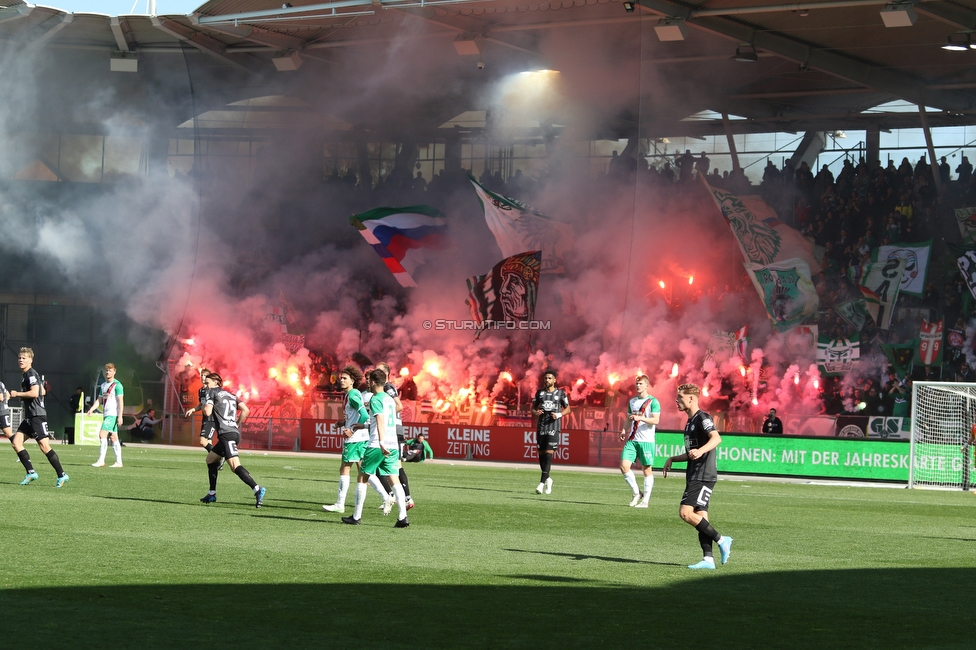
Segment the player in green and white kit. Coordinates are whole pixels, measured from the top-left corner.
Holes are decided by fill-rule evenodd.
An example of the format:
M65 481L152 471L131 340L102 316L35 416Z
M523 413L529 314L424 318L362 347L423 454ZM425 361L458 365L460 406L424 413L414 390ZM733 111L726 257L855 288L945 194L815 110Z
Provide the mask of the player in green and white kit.
M626 482L632 488L633 496L629 506L639 508L647 508L654 481L652 471L654 452L656 426L660 420L661 407L659 401L648 393L650 385L648 377L642 374L636 377L637 396L629 400L627 412L628 423L620 433L620 440L626 440L621 457L620 469ZM643 469L644 478L643 493L639 489L635 476L631 469L632 463L638 459Z
M359 368L354 365L347 365L341 372L339 378L340 388L345 392L344 407L344 425L340 431L345 438L342 451L337 502L334 504L322 506L325 511L343 513L350 481L351 467L356 464L360 476L362 472L360 466L369 438L368 422L369 418L361 393L356 387L363 380L363 375Z
M368 374L369 385L373 393L370 399L369 442L361 464L356 496L354 516L342 518L343 523L359 525L361 521L367 486L371 476L377 474L389 477L393 487L398 508L398 519L394 527L401 528L409 526L405 494L398 478L399 451L395 427L396 404L384 390L387 374L379 369L375 369Z
M104 369L106 381L101 384L98 398L86 414L91 415L100 403L103 410L103 419L99 434L100 450L98 460L91 465L95 467L104 467L108 441L112 440L116 461L111 467L118 468L123 467L122 461L121 446L118 435L118 425L123 412L124 392L122 384L115 379L116 367L114 363L106 363Z

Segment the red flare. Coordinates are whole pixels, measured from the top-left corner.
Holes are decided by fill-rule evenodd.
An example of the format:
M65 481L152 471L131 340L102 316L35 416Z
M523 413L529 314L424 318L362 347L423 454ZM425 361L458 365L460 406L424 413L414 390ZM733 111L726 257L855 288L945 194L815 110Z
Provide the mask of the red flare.
M671 378L675 378L678 376L679 372L679 367L678 363L674 363L671 372Z

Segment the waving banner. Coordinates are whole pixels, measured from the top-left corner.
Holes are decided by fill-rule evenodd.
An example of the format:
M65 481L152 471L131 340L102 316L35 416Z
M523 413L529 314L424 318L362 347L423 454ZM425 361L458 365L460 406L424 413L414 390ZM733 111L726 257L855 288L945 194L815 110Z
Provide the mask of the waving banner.
M758 196L737 196L708 185L702 176L703 181L732 230L747 263L762 266L797 258L806 262L810 274L818 274L822 269L813 252L813 243L802 236L799 232L780 221L774 210Z
M484 327L485 321L506 322L530 321L534 318L542 256L541 251L531 251L507 258L495 265L490 273L470 278L467 281L469 295L466 301L472 316L480 328Z
M781 332L786 331L798 325L808 317L816 314L819 306L819 299L812 282L810 268L804 259L795 258L767 265L745 264L746 269L765 306L775 330Z
M905 268L902 277L900 290L905 293L921 297L924 289L932 245L932 240L917 244L908 244L888 245L879 247L876 252L875 261L883 262L897 257L905 260Z
M918 365L927 366L938 366L942 365L943 349L943 339L944 319L931 323L923 319L921 324L914 362Z
M850 372L859 361L859 334L854 334L850 338L838 339L832 339L821 334L818 341L817 362L821 372L826 376L836 376Z
M486 222L494 236L503 256L515 256L526 250L540 250L542 254L542 273L563 273L565 269L565 258L574 245L574 234L572 226L554 220L528 205L488 190L469 175L469 179L473 185L484 210Z
M860 282L860 289L864 297L866 309L879 327L886 330L890 327L893 309L902 285L902 279L907 263L904 258L896 256L890 259L874 262L867 264Z

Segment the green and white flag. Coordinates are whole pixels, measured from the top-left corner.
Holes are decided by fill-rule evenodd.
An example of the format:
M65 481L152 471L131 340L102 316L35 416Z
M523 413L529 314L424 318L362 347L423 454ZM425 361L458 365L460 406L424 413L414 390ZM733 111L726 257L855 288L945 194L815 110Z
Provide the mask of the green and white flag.
M900 290L905 293L921 297L924 290L932 245L932 240L926 242L914 244L901 244L881 246L875 252L873 261L885 261L898 257L905 260L905 268L902 276Z
M484 211L486 222L494 237L503 257L507 258L532 250L542 251L542 273L565 273L565 259L574 246L574 232L571 225L554 220L530 206L519 201L493 192L484 187L469 174L469 180L473 185Z
M815 315L819 307L819 299L812 281L810 267L804 259L794 258L780 262L763 265L745 264L746 270L762 300L775 330L781 332L787 331L803 322L807 317Z
M820 272L821 268L813 249L813 243L798 232L781 221L774 210L760 196L738 196L710 186L703 181L733 232L745 260L747 264L766 265L777 263L784 263L788 260L798 258L806 262L808 270L815 274Z
M849 338L839 339L832 339L821 334L818 339L817 356L817 362L822 374L826 376L835 376L848 373L856 366L859 360L859 333L856 333Z
M969 207L965 208L959 208L955 209L955 215L960 232L964 242L976 242L976 207Z
M865 306L879 328L887 330L890 326L893 309L902 285L902 279L907 262L904 258L897 256L891 258L867 264L860 282L860 290L864 296Z
M860 331L863 327L866 321L870 316L864 299L854 299L835 305L835 311L849 324L856 330Z

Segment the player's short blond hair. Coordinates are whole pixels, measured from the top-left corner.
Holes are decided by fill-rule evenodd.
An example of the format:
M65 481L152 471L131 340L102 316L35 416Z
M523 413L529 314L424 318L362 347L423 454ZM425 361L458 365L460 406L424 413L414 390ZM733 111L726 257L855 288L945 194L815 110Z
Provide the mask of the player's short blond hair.
M22 347L19 351L18 355L25 355L33 359L34 355L32 348L26 347Z
M689 395L700 396L701 392L698 385L688 383L690 384L683 384L678 386L678 393L691 394Z
M644 374L638 374L635 379L635 383L642 381L642 380L647 382L650 386L650 381L648 377Z
M116 370L116 365L113 363L106 363L104 367L105 367L106 370Z

